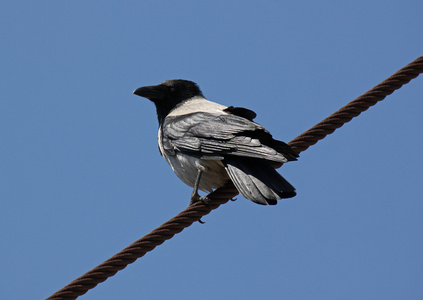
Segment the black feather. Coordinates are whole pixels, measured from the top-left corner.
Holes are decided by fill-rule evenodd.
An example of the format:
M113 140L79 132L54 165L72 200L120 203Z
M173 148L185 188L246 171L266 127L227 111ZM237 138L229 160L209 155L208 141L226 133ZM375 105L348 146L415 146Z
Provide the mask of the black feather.
M254 117L255 119L257 115L254 111L241 107L238 107L230 106L225 109L222 111L245 118L251 121L253 121Z

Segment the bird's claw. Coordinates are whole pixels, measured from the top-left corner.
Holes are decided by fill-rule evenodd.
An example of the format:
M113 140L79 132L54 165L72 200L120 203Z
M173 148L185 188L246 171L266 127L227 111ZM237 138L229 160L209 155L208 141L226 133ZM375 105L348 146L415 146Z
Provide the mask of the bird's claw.
M199 193L195 194L191 197L190 205L189 206L193 205L198 202L203 202L201 203L205 204L209 209L211 205L210 206L211 200L206 196L200 196L197 194ZM201 224L204 224L205 222L200 219L200 220L197 221Z
M209 207L210 207L211 202L210 198L207 197L207 196L203 196L199 198L199 201L203 202L203 203Z
M210 206L211 200L206 196L199 196L198 194L191 197L190 205L192 205L198 202L203 202L205 205Z

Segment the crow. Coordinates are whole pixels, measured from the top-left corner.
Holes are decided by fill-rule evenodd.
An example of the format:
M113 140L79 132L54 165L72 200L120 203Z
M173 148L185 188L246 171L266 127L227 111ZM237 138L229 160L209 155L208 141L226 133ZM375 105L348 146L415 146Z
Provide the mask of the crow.
M252 120L257 116L253 111L240 107L226 106L207 100L196 83L187 80L178 79L164 81L158 85L141 87L135 90L133 94L149 99L155 104L159 123L158 140L159 151L179 178L186 184L193 188L190 204L200 201L208 204L209 200L206 196L199 197L198 190L210 192L231 180L239 192L246 198L256 203L264 205L275 205L278 199L294 197L296 193L295 188L274 169L286 162L297 160L298 154L288 145L281 141L273 139L272 135L262 126Z

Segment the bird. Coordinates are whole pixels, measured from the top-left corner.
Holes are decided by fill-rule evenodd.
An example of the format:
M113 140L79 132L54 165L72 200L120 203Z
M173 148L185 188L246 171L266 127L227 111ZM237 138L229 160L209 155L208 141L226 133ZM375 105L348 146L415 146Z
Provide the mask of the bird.
M261 125L253 121L257 114L251 110L241 107L227 106L207 100L197 84L192 81L179 79L165 81L157 85L140 87L133 91L133 94L149 99L155 104L159 126L158 133L158 143L159 151L173 170L177 177L193 189L190 200L190 205L201 201L207 204L211 201L205 196L200 196L198 191L210 192L224 185L230 179L243 197L258 204L267 205L275 205L279 199L295 197L296 189L274 169L284 163L297 160L298 154L287 144L273 138L271 134Z

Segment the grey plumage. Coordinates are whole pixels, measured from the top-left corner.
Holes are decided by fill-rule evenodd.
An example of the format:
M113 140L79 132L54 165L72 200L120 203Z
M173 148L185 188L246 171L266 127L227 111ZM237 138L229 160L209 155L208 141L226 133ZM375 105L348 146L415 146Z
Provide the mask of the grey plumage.
M277 199L293 197L296 193L294 187L285 180L274 168L288 161L296 160L298 156L287 144L274 139L266 129L253 121L256 115L253 111L238 107L228 107L206 100L197 85L191 81L181 80L168 80L156 86L144 87L135 90L134 94L148 98L155 103L159 122L159 134L158 139L160 151L180 179L194 188L192 202L199 199L197 189L210 192L224 184L230 178L238 190L245 198L260 204L276 204Z

